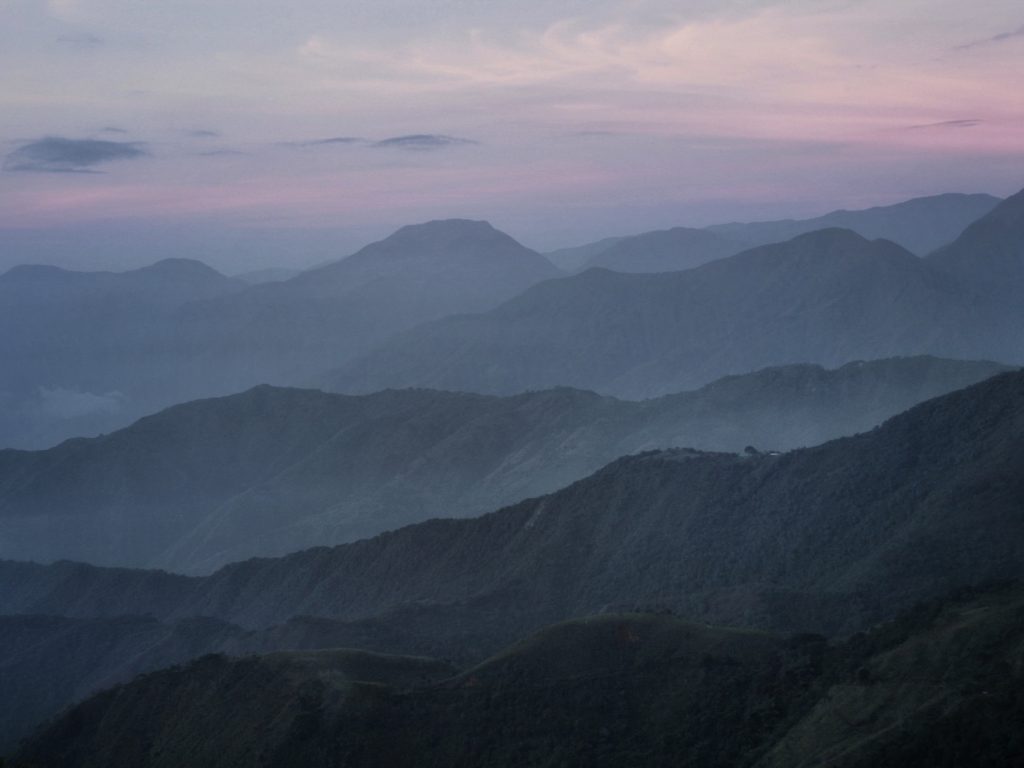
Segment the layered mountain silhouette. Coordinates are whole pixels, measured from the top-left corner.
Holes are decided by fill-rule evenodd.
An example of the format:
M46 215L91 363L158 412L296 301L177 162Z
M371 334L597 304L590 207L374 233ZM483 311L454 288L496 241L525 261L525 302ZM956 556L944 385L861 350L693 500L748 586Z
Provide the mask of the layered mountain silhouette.
M65 558L101 564L167 568L187 572L208 572L229 562L259 555L279 555L319 544L340 544L434 517L467 517L559 489L627 453L680 446L740 453L747 445L781 451L865 431L922 400L963 387L1005 370L1001 365L926 358L908 358L850 364L832 372L812 365L794 365L723 379L699 390L637 403L565 388L501 397L422 390L391 391L356 397L262 386L241 394L176 406L102 438L72 440L44 452L0 451L0 557L49 561Z
M225 766L524 766L561 764L671 766L842 766L846 768L927 768L1016 764L1024 754L1017 725L1024 712L1019 659L1024 646L1024 592L1016 586L924 605L893 623L834 645L817 636L792 637L690 624L667 615L603 615L552 626L479 665L462 671L429 659L379 655L343 650L279 653L241 658L210 655L185 667L153 673L88 699L33 736L21 749L14 765L137 766L190 765Z
M1018 299L1024 287L1024 190L1002 202L989 213L970 225L956 240L932 253L928 258L929 263L963 281L996 293ZM1021 302L1017 302L1017 307L1021 309Z
M391 387L421 386L502 394L563 384L626 397L646 397L696 387L720 377L765 366L799 362L836 366L852 360L915 354L968 358L984 357L1016 364L1024 360L1024 337L1013 328L1020 304L1009 298L981 297L968 285L887 240L869 241L847 229L812 232L781 244L763 246L683 272L652 275L629 275L594 269L570 278L542 283L487 313L446 318L402 335L318 381L340 391L359 392Z
M115 425L123 425L143 413L127 392L165 389L167 378L181 373L181 359L159 343L175 325L175 311L188 302L228 296L245 286L194 260L172 259L130 272L75 272L48 266L21 266L0 275L0 394L0 445L45 446L75 434L95 434Z
M617 764L687 755L698 764L815 765L970 765L970 756L996 764L1013 756L1019 689L1021 594L1019 586L932 604L837 645L813 636L784 637L771 632L857 633L951 589L1021 576L1024 559L1024 374L1015 371L923 403L867 433L780 455L656 451L622 459L561 491L472 520L432 521L357 543L236 564L205 578L82 565L0 562L0 745L9 748L39 722L98 688L207 653L291 652L238 660L216 657L146 676L87 701L27 742L19 756L30 764L142 764L161 753L171 761L243 765L254 753L303 764L324 760L326 738L335 754L379 764L388 744L426 764L478 764L527 761L523 743L538 743L538 755L564 750ZM336 647L455 659L458 665L355 651L301 652ZM484 743L464 736L495 721L507 724ZM708 627L709 622L747 628L741 631Z
M544 254L551 262L564 271L570 273L582 269L590 260L615 244L627 238L629 236L608 237L595 242L582 245L563 248L548 252Z
M837 210L819 217L799 220L789 219L783 220L712 225L700 231L743 245L719 256L730 255L746 248L789 240L802 234L829 228L844 228L858 233L867 239L886 239L897 243L919 256L923 256L953 241L967 226L988 213L1000 202L999 198L983 194L948 193L940 195L910 199L901 203L858 210ZM601 266L627 272L660 271L653 269L630 269L628 260L618 259L616 265L602 263L602 255L626 240L638 242L647 237L660 235L662 240L666 239L663 232L653 232L627 237L613 237L575 247L561 249L544 254L566 272L575 272L590 266ZM693 267L696 263L685 264L680 260L666 260L668 265L664 271ZM712 239L707 243L723 243Z
M484 222L447 220L406 227L343 260L299 274L292 279L249 286L224 277L197 262L173 261L125 274L73 273L46 267L18 267L0 278L1 354L6 363L0 375L0 440L8 447L44 447L70 436L108 431L126 425L143 414L177 402L233 392L263 383L296 384L379 343L394 333L452 313L482 311L512 297L534 283L561 274L550 262Z
M584 264L584 268L598 267L621 272L641 273L678 271L692 268L711 261L733 255L747 248L749 244L706 230L678 227L667 230L657 231L620 239L596 254Z
M204 578L71 564L0 563L0 613L89 617L149 613L163 621L205 614L250 628L267 627L304 614L346 622L377 650L479 658L546 624L621 607L658 604L688 619L778 630L841 633L856 631L952 588L1024 574L1024 373L1014 371L919 405L869 432L781 455L704 453L690 450L656 451L621 459L563 490L471 520L433 520L359 542L235 564Z
M886 239L897 243L921 257L952 241L971 223L990 212L1000 202L999 198L984 194L947 193L939 195L916 198L892 205L874 207L861 210L837 210L820 217L802 220L784 220L748 223L731 223L708 227L709 231L745 242L752 246L784 241L812 231L829 228L843 228L855 231L867 239Z

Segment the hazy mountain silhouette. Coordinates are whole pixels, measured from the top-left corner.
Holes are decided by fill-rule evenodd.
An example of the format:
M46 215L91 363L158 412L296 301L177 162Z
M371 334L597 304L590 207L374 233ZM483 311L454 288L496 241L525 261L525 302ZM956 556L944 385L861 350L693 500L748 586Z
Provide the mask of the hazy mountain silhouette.
M191 393L220 394L261 383L297 384L325 368L325 361L344 360L367 350L397 332L452 313L479 311L501 303L534 283L560 274L557 269L539 254L524 247L483 221L447 220L406 227L340 261L303 272L288 281L258 285L221 300L195 303L184 309L168 346L183 345L202 372Z
M1013 301L979 301L964 284L887 240L868 241L848 230L822 230L779 244L763 246L683 272L652 275L629 275L594 269L570 278L542 283L487 313L445 318L402 335L320 380L338 391L362 392L391 387L421 386L502 394L563 384L626 397L652 396L699 386L721 376L774 365L807 361L835 367L851 360L918 354L1024 362L1024 335L1012 333L1006 318L1019 316Z
M112 766L117 765L299 766L523 766L559 764L673 766L843 766L847 768L919 768L1013 765L1024 755L1017 726L1024 711L1019 658L1024 646L1024 590L1016 586L924 605L892 623L833 645L814 635L794 637L689 624L667 615L603 615L552 626L461 674L442 662L351 651L291 652L235 659L210 655L185 667L150 674L81 703L31 738L17 756L30 765Z
M292 278L300 274L302 270L279 267L272 267L239 273L233 277L247 284L251 285L274 282L282 282Z
M606 238L592 243L559 249L544 254L552 263L566 272L574 272L583 268L591 259L620 241L625 240L628 236Z
M888 239L921 256L951 242L970 224L990 211L1000 202L999 198L984 194L950 193L911 199L897 204L858 210L837 210L816 218L752 222L735 222L710 226L701 230L743 244L746 248L789 240L799 235L826 228L844 228L858 233L867 239ZM613 237L575 247L564 248L544 254L566 272L576 272L588 266L604 266L621 271L658 271L654 270L624 269L625 265L615 266L599 263L599 256L621 242L656 234L652 232L628 237ZM737 247L732 253L743 249Z
M868 239L886 239L897 243L915 254L922 256L952 241L970 224L990 211L1000 202L999 198L984 194L969 194L949 193L933 196L915 198L894 205L874 207L862 210L837 210L820 217L803 220L786 220L716 225L706 228L710 231L748 243L752 246L785 241L802 234L826 228L845 228L856 232Z
M176 406L103 438L74 440L40 452L0 451L0 557L47 561L66 558L102 564L166 568L205 573L228 562L258 555L280 555L319 544L339 544L431 518L473 516L566 486L626 453L677 446L739 452L749 445L778 450L817 444L839 436L865 431L922 400L966 386L1003 370L998 364L911 358L850 364L832 372L810 364L775 368L721 380L699 390L636 403L563 388L504 398L423 390L392 391L356 397L262 386L241 394Z
M452 219L407 227L341 261L302 273L289 280L249 286L226 278L196 262L174 261L126 274L69 273L51 268L19 267L0 279L0 351L7 363L0 375L0 438L6 446L41 447L82 432L109 431L158 408L186 400L237 391L261 383L297 384L404 329L453 313L484 310L514 296L533 283L561 274L550 262L484 223ZM70 417L85 410L89 418Z
M652 232L620 239L585 262L584 268L599 267L621 272L667 272L689 269L719 258L733 255L749 247L746 243L706 230L677 227L672 229Z
M130 272L75 272L48 266L20 266L0 275L0 390L0 445L46 446L74 434L95 433L130 422L144 412L142 404L134 402L129 393L152 388L162 389L180 373L183 359L160 347L158 340L175 327L175 311L188 302L225 296L242 290L245 284L228 278L201 263L185 259L170 259Z
M1024 314L1024 302L1019 301L1024 285L1024 189L1001 203L989 213L970 225L956 240L928 256L929 263L963 281L999 293L1012 294L1011 298L1018 299L1017 306Z
M305 614L357 623L379 651L422 653L444 647L450 657L482 656L543 625L620 606L661 605L688 619L780 630L843 633L861 629L951 588L1024 575L1024 373L1015 371L919 405L870 432L782 455L733 455L678 450L629 456L562 490L476 519L430 521L355 543L235 564L203 578L60 563L49 566L0 562L0 612L104 617L146 612L164 620L204 614L249 627L266 627Z

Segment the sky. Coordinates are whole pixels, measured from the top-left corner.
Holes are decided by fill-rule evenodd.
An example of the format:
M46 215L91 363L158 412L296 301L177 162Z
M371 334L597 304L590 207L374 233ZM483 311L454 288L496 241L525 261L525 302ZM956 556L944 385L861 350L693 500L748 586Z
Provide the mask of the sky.
M1024 6L1017 0L790 0L585 0L496 2L484 0L216 0L0 0L0 270L20 261L44 261L74 268L129 268L171 255L198 257L229 273L274 266L304 266L342 256L406 223L453 217L486 219L530 246L543 250L657 228L818 214L837 208L862 208L950 190L1008 195L1024 186Z

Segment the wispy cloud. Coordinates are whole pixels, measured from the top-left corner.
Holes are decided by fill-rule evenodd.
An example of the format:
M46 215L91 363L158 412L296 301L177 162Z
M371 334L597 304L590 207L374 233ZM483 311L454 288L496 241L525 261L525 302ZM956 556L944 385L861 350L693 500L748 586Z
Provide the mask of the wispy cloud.
M365 139L359 137L343 136L331 137L316 139L283 142L279 145L288 147L299 148L338 145L352 145L370 143Z
M186 135L192 138L218 138L222 135L217 131L205 129L186 130Z
M3 165L4 171L17 171L63 173L96 173L95 166L118 160L139 158L148 154L140 142L118 142L90 139L71 139L59 137L45 137L22 145L8 154Z
M395 148L413 150L432 150L463 145L474 145L479 143L470 139L438 134L412 134L393 137L374 142L373 146L377 148Z
M363 142L364 140L358 137L340 136L302 142L302 146L314 146L338 144L354 144Z
M362 146L385 149L389 148L411 150L434 150L452 147L479 144L474 140L442 134L410 134L385 138L379 140L348 136L340 136L309 140L285 142L283 146L298 148L320 147L336 145L351 146Z
M58 43L70 46L85 48L94 48L104 45L104 40L96 35L88 33L63 34L55 39Z
M936 129L950 129L969 128L977 126L985 122L980 119L958 119L924 124L911 125L906 127L907 130Z
M106 126L100 129L100 133L121 134L125 134L130 133L125 129L120 127L114 126Z
M961 45L955 47L954 50L962 51L997 44L1015 38L1024 37L1024 24L1017 29L997 34L988 38L974 41Z

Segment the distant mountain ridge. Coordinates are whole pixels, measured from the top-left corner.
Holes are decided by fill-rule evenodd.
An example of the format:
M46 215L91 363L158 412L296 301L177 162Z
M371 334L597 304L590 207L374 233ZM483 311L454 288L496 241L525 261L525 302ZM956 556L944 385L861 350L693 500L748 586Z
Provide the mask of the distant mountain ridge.
M330 388L351 393L412 386L503 394L564 384L631 399L698 387L722 376L771 365L804 362L835 366L857 359L923 354L969 359L981 357L1012 363L1024 362L1024 336L1008 332L1020 310L1009 299L978 300L970 286L884 239L870 242L849 230L820 230L783 243L759 247L685 271L653 275L623 274L594 269L565 279L542 283L489 312L448 318L419 326L317 381Z
M0 372L0 445L42 447L77 434L111 431L150 411L186 400L224 394L264 383L296 385L405 329L448 314L489 309L537 282L561 275L550 262L484 222L449 220L409 226L343 260L301 273L288 280L250 285L223 276L198 262L176 259L129 273L72 273L54 268L16 267L0 279L0 355L7 363ZM80 419L64 415L84 411Z
M599 267L616 271L638 273L678 271L692 268L711 261L733 255L749 247L746 243L706 230L677 227L671 229L646 233L617 240L614 244L593 256L584 264L583 268Z
M970 224L988 213L1001 202L999 198L985 194L970 194L948 193L916 198L895 204L859 210L837 210L816 218L801 220L786 220L744 223L732 223L709 226L709 231L735 238L753 246L784 241L815 230L830 228L845 228L856 232L867 239L888 239L921 257L953 240Z
M969 284L975 284L998 293L1011 293L1017 296L1024 288L1024 189L1002 202L987 214L967 227L957 239L928 256L929 263Z
M919 401L957 389L1006 369L998 364L914 358L855 363L831 372L809 364L775 368L720 380L702 389L636 404L565 388L501 397L408 389L355 397L263 386L237 395L176 406L100 439L78 439L41 452L0 451L0 556L45 561L66 558L108 565L158 567L201 573L245 557L285 554L317 544L338 544L433 517L467 517L561 488L626 453L679 446L738 452L748 445L781 451L867 430Z
M752 247L785 241L816 230L832 228L843 228L856 232L867 239L885 239L893 241L919 256L923 256L953 241L970 224L988 213L1001 202L1000 198L985 194L946 193L907 200L900 203L857 210L838 210L810 219L788 219L771 221L733 222L708 226L699 231L718 236L740 244L732 253ZM545 254L555 263L568 272L580 271L588 266L604 266L622 271L659 271L643 269L629 269L626 261L621 259L617 266L601 263L601 256L624 241L637 240L660 233L648 232L630 236L613 237L579 246L559 249ZM685 264L671 269L689 268L697 264Z

